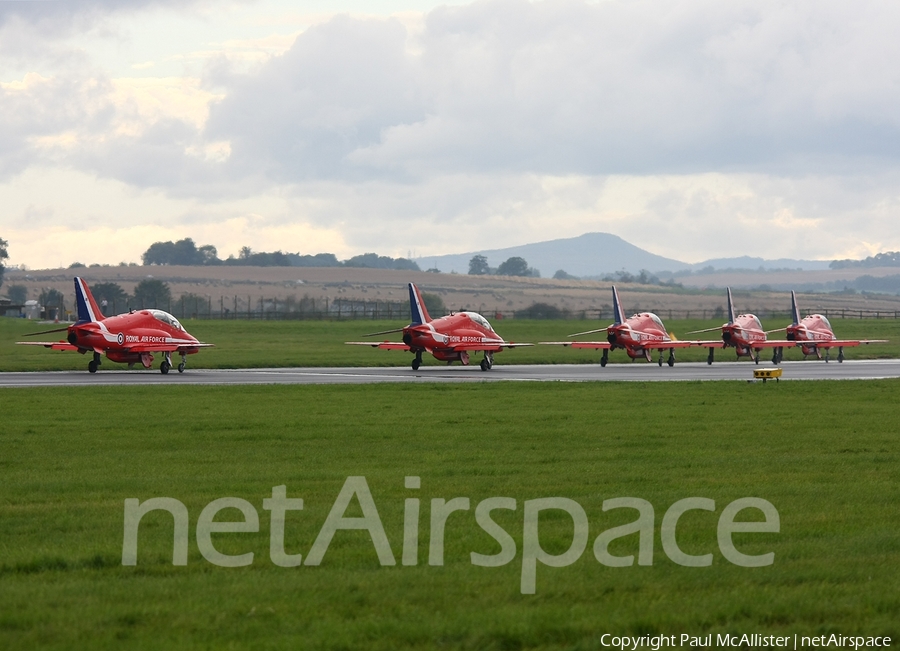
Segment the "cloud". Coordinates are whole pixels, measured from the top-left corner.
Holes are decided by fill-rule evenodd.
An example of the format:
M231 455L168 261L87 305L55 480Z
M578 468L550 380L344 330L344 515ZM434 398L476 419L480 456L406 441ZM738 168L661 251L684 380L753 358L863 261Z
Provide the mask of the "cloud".
M0 1L0 57L20 74L0 79L0 184L6 195L18 176L52 168L94 180L100 193L115 184L115 209L154 223L167 238L221 233L220 252L233 244L312 252L316 242L343 256L366 250L401 256L414 246L423 254L499 247L595 231L609 231L662 255L691 260L734 254L798 257L867 254L874 245L899 249L900 103L900 5L875 1L677 0L663 4L641 0L575 1L482 0L469 5L438 8L419 16L372 17L344 14L289 27L294 37L265 31L229 32L201 49L195 41L180 54L192 61L180 78L162 64L110 72L79 47L102 32L119 35L139 10L181 15L183 5L165 2L39 3L56 7L18 9ZM95 228L116 228L112 210L95 205L90 214ZM19 200L15 219L28 223L27 201ZM156 217L137 204L156 196ZM24 34L38 34L40 47L15 34L24 25ZM162 61L142 49L136 62ZM131 209L120 185L135 192Z
M213 108L208 133L216 139L232 141L235 153L263 167L277 180L479 171L512 171L555 174L692 173L722 169L787 174L848 169L861 165L896 164L900 146L900 70L888 63L900 58L900 41L892 37L900 23L900 7L882 3L762 2L611 2L595 3L498 0L431 11L421 32L411 35L400 23L340 17L303 33L284 56L274 58L253 75L233 80L224 99Z

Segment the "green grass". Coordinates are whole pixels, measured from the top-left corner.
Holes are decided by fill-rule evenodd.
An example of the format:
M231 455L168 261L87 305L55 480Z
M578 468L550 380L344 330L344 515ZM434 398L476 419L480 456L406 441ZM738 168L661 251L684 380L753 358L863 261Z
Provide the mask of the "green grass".
M217 345L189 357L188 368L234 368L312 366L406 366L413 357L408 353L344 345L345 341L364 341L363 334L403 326L404 322L368 321L211 321L185 321L186 329L199 339ZM0 371L85 370L89 359L76 353L52 351L39 347L14 345L25 333L43 330L49 326L16 319L0 319ZM889 339L889 343L868 345L844 350L848 359L897 357L900 340L900 320L848 320L835 320L833 325L841 338ZM503 320L494 324L498 332L509 341L530 342L567 340L568 334L606 326L606 322L580 321ZM555 346L536 346L504 351L497 356L497 364L598 363L600 351L576 350ZM687 320L667 322L667 326L678 338L689 339L687 332L721 325L721 320ZM704 348L677 350L678 361L705 361L707 352ZM614 351L610 357L611 363L630 361L623 351ZM734 351L718 351L717 360L724 361L735 360ZM803 359L799 351L785 349L785 360ZM34 337L39 341L61 339L63 334ZM372 339L399 341L399 335L395 334ZM125 367L108 361L102 367L108 369ZM424 357L425 364L441 364L429 356ZM715 339L717 333L707 333L698 337ZM783 333L775 333L772 338L783 337ZM603 341L603 333L593 336ZM784 325L773 322L772 327Z
M900 635L900 538L897 533L900 474L897 399L900 381L826 383L514 384L387 386L150 387L2 390L0 406L0 649L223 649L597 649L601 634L691 633ZM288 497L303 497L305 510L288 514L287 552L306 554L347 476L365 475L399 565L381 568L365 531L338 532L320 567L279 568L269 561L269 518L261 503L276 485L287 484ZM519 593L523 501L559 495L581 503L591 524L588 548L578 562L566 568L537 567L537 595ZM448 519L444 567L427 565L430 499L464 496L475 504L491 496L515 497L516 512L494 511L494 517L517 541L517 556L499 569L471 566L468 552L495 553L498 546L474 523L474 511L455 513ZM634 519L631 510L601 511L603 499L626 496L647 499L655 508L655 552L653 566L612 568L597 563L590 549L599 532ZM730 564L717 551L715 525L724 505L745 495L763 497L776 506L781 518L780 534L737 534L738 548L751 555L774 551L776 563L766 568L743 568ZM253 565L231 570L202 559L192 532L200 512L208 502L225 495L248 499L260 513L260 533L215 534L216 545L225 553L255 552ZM192 530L187 567L173 567L171 516L153 512L141 522L138 566L121 566L124 498L177 497L189 510ZM693 495L715 499L716 513L692 511L679 524L679 542L688 554L715 553L711 568L678 567L663 554L658 533L663 513L673 502ZM418 566L399 566L404 498L422 498ZM571 521L541 516L541 546L553 553L562 553L571 537ZM633 535L615 543L613 554L634 553L637 539ZM404 489L406 475L421 476L420 491Z

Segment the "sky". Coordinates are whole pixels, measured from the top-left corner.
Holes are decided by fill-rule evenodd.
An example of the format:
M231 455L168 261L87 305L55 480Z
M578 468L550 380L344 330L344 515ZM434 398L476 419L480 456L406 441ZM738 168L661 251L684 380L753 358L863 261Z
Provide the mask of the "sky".
M900 12L900 3L865 0L657 0L480 0L473 2L317 0L0 0L0 238L9 241L9 263L33 269L137 261L151 243L191 237L198 245L213 244L222 258L240 251L331 252L344 259L363 252L420 257L511 246L599 231L613 233L648 251L687 262L742 255L811 259L859 258L900 247Z

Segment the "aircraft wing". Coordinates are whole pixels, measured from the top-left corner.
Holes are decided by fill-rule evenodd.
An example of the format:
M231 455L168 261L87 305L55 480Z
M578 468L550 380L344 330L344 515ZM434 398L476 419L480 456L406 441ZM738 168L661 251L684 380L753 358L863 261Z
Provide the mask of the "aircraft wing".
M695 344L695 342L674 340L675 341L649 341L646 343L639 343L635 342L633 348L641 348L653 350L667 350L679 348L687 348ZM589 349L608 350L613 347L609 342L603 341L560 341L558 342L539 342L544 345L559 345L568 346L574 349Z
M867 345L873 343L887 343L889 340L834 340L820 341L810 340L808 341L795 341L793 342L795 346L813 346L819 348L848 347L853 347L861 345Z
M72 345L65 341L47 342L26 341L24 342L16 342L17 345L23 345L42 346L54 350L73 351L77 351L78 347Z
M764 341L758 341L747 344L747 347L753 349L779 348L781 347L785 348L794 347L798 342L787 340L766 340ZM707 348L726 348L722 340L710 340L706 341L698 341L690 342L691 345L700 346Z
M189 350L204 347L212 347L215 345L200 342L194 343L138 343L127 347L125 350L132 353L146 353L169 352L178 352L182 350Z
M521 343L507 342L500 339L495 342L490 341L486 342L470 342L454 343L447 346L454 351L496 351L500 349L531 346L535 344L527 343Z
M357 345L366 346L388 350L400 350L409 351L410 347L402 343L390 342L376 342L368 341L366 342L343 342L347 345Z

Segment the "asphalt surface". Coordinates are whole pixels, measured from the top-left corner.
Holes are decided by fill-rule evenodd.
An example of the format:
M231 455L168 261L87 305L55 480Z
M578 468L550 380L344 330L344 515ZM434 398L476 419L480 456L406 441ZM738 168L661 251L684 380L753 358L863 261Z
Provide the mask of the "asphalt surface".
M189 385L314 384L339 384L510 381L706 381L719 380L752 381L754 369L775 369L771 363L754 364L750 362L679 363L672 367L643 362L611 364L604 368L597 364L571 365L497 365L489 372L482 372L478 366L425 366L414 372L408 367L241 369L233 370L188 369L183 375L173 371L164 376L157 370L128 370L109 363L94 375L84 371L13 373L0 373L0 387L75 386ZM803 380L848 380L894 378L900 377L900 359L883 360L846 360L842 363L818 361L785 361L780 366L783 370L782 381Z

